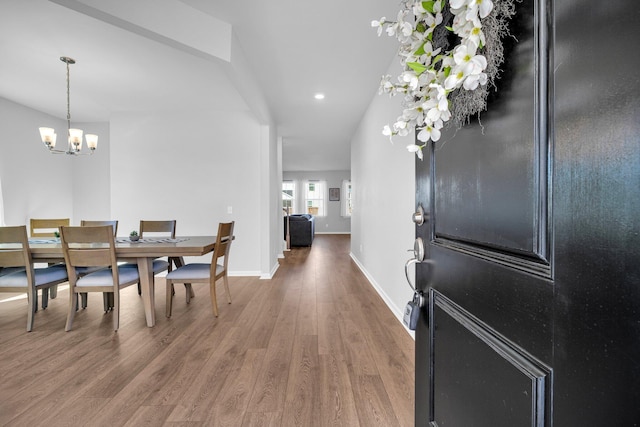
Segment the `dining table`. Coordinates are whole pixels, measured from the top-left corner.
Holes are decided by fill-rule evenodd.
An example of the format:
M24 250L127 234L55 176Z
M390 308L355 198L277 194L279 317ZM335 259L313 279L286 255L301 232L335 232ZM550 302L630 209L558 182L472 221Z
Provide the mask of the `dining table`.
M140 279L141 290L147 326L152 328L155 324L155 298L154 275L152 269L153 260L162 257L173 257L202 256L214 250L217 236L185 236L172 238L142 238L137 241L132 241L128 238L117 237L115 242L117 261L133 262L137 263ZM29 239L30 251L34 262L56 262L65 261L60 240L53 239Z

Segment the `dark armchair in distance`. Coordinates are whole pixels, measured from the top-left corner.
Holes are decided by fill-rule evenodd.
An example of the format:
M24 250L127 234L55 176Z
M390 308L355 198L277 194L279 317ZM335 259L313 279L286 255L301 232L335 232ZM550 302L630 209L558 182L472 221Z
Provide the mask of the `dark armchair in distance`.
M314 216L307 214L294 214L284 218L284 237L286 240L287 230L287 223L289 223L290 231L290 246L311 246L314 238L315 231Z

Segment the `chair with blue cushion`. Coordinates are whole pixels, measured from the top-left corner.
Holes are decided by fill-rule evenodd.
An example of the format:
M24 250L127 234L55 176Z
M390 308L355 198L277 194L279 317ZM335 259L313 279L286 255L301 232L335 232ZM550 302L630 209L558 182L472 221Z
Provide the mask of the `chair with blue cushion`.
M28 242L26 226L16 226L14 227L0 227L0 292L26 293L28 302L27 331L31 331L33 327L34 317L37 307L37 290L41 289L44 295L48 292L50 288L68 280L67 271L64 265L58 264L44 268L34 268Z
M140 238L151 237L161 238L163 237L175 239L176 220L141 220L139 226L139 232ZM168 260L160 259L153 260L153 273L156 274L171 269L173 260L174 259L170 258Z
M173 239L176 237L176 220L140 220L139 231L140 238L148 237L155 237L159 238L166 237ZM172 271L174 266L178 268L185 264L183 257L169 257L167 260L163 259L155 259L152 264L153 274L155 275L165 271ZM193 289L191 288L190 284L184 284L189 294L187 297L187 303L191 297L194 297ZM138 284L138 294L141 294L140 284Z
M52 238L56 237L56 232L58 232L60 226L67 226L71 223L69 218L30 218L30 237L35 238ZM48 292L42 293L42 307L43 309L47 307L49 297L54 300L57 296L57 286L53 286L48 289ZM54 265L50 262L49 266Z
M231 299L227 276L227 270L230 248L233 237L234 222L228 223L219 223L217 237L211 263L190 263L176 269L168 273L166 277L166 316L170 318L172 313L173 283L202 283L209 284L213 314L218 317L218 309L216 291L216 281L222 278L224 283L228 302L230 305ZM188 290L187 295L187 303L189 303L190 292Z
M117 234L118 224L118 220L81 220L81 226L103 226L108 225L112 227L114 236L118 235ZM113 293L103 293L103 303L105 312L113 308ZM81 276L85 275L98 270L98 267L92 266L94 267L77 268L76 273ZM85 292L81 294L82 308L87 308L88 296Z
M118 265L116 256L115 239L112 226L99 226L61 227L61 243L69 277L69 304L67 320L65 330L70 332L76 311L76 303L78 294L89 292L112 292L114 296L113 301L113 327L116 332L119 327L120 297L120 290L128 286L136 284L140 280L137 265L131 264ZM80 277L75 271L80 267L100 267L100 269Z

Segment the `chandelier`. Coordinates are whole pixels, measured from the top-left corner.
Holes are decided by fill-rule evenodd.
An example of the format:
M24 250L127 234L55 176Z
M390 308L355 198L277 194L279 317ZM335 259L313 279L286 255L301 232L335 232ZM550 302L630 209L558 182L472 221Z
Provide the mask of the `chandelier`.
M82 146L83 134L83 130L79 129L71 128L70 102L69 67L70 64L75 64L75 60L68 57L60 57L60 60L66 64L67 94L67 117L68 139L68 145L66 150L55 149L57 135L53 128L45 127L40 127L39 129L42 141L47 147L51 153L57 154L80 155L93 154L97 146L98 135L88 134L85 135L87 147L90 149L90 153L80 153Z

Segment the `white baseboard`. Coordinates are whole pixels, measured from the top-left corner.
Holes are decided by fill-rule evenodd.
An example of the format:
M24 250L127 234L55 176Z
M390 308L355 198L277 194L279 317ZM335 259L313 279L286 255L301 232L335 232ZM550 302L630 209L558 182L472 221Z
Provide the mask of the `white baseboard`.
M337 235L349 235L351 234L350 230L349 232L322 232L316 231L315 234L321 234L332 235L330 234Z
M261 276L262 273L259 271L229 271L227 276L250 277Z
M272 268L271 272L266 274L261 274L260 277L261 280L268 280L272 279L274 275L278 269L280 265L278 261L277 260L275 264Z

